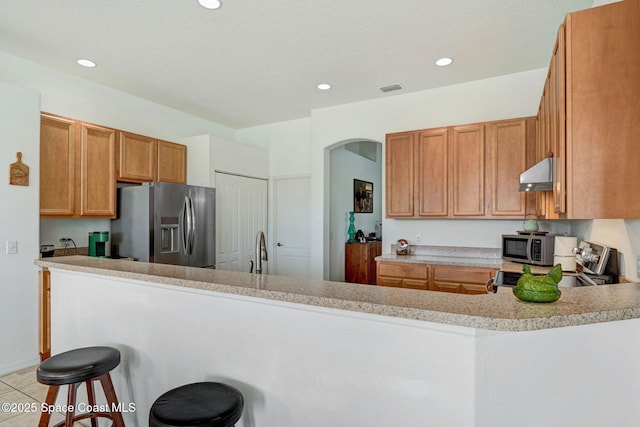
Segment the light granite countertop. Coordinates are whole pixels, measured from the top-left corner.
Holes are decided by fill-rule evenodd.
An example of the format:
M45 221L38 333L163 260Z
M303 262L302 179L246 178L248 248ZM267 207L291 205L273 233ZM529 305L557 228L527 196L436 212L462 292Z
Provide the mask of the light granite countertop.
M509 331L527 331L640 318L640 284L634 283L594 287L582 287L562 289L562 296L558 302L547 304L537 304L521 302L512 295L511 289L501 287L496 294L470 295L375 286L268 275L263 275L120 260L93 258L85 255L37 259L34 264L44 268L67 270L101 276L136 280L258 298L372 314L490 330Z
M503 261L499 258L471 257L440 256L434 255L407 255L385 254L375 258L376 261L387 262L412 263L417 264L425 264L449 266L471 267L495 269L500 269Z
M450 266L471 267L495 269L500 269L502 262L500 249L491 248L458 247L410 245L408 255L397 255L394 251L395 245L391 245L391 252L379 256L374 259L377 261L422 264L426 264Z

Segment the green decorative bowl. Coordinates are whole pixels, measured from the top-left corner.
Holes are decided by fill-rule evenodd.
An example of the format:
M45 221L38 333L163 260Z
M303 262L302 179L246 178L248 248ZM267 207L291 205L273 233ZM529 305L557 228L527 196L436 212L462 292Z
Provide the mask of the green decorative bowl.
M519 299L523 301L529 302L540 303L548 303L557 301L561 295L561 290L553 291L538 291L525 289L514 287L513 290L513 294Z

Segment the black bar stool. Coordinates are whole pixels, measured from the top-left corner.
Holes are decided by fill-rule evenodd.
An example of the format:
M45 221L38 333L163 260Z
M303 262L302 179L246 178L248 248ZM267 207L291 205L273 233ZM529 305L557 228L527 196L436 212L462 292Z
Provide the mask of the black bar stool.
M153 404L150 410L149 421L149 427L181 427L185 426L198 427L232 427L240 418L243 412L244 402L243 395L235 388L218 382L200 382L180 386L161 395Z
M71 409L66 412L65 421L58 423L55 427L62 426L71 427L74 422L85 419L91 419L91 427L97 427L97 418L107 418L113 421L113 425L117 427L125 427L109 372L120 364L120 353L117 349L110 347L88 347L73 350L58 354L42 362L37 369L37 381L50 386L44 403L49 407L54 404L61 385L68 385L67 408ZM79 385L86 383L90 412L75 415L76 399L76 392ZM93 412L96 406L93 381L100 381L111 412ZM41 415L38 427L48 427L51 411L45 410Z

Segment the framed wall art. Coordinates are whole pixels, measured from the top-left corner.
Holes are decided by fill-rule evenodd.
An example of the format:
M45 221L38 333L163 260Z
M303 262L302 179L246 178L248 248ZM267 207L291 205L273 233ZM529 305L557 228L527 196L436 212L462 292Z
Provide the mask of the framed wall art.
M373 183L357 179L354 179L354 207L353 211L356 213L373 213Z

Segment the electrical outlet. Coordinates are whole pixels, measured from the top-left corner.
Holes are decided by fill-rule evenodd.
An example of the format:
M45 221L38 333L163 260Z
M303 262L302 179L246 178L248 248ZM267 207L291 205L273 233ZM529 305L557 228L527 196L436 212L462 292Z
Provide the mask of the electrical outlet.
M71 241L71 238L67 237L62 237L59 239L60 243L67 243Z
M6 241L6 254L17 254L18 250L18 242L16 241Z
M416 237L416 243L421 243L421 235L417 234Z

